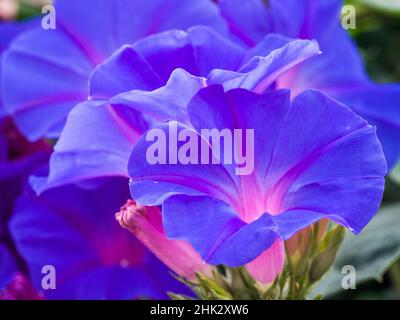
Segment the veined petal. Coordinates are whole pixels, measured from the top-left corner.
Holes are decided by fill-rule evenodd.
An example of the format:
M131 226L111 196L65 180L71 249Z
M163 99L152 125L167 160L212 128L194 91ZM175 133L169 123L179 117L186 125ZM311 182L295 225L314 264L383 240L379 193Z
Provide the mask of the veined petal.
M280 91L261 95L241 89L224 92L220 86L210 86L199 91L189 107L189 119L196 133L204 127L247 129L256 128L254 155L256 165L254 175L238 177L231 174L230 167L194 164L185 165L168 163L165 155L165 164L149 164L144 158L149 146L144 137L133 151L129 166L129 173L131 177L131 193L134 198L147 204L162 204L166 232L168 236L189 241L208 263L235 266L247 264L263 254L279 239L286 240L302 229L323 218L328 218L347 227L354 232L359 232L377 211L382 197L386 164L380 143L376 136L374 128L347 107L315 90L309 90L296 97L289 108L288 92ZM253 272L266 281L280 270L282 262L279 258L274 265L276 270L272 274ZM162 143L169 152L168 157L175 157L181 145L174 150L165 138ZM170 122L157 126L168 137ZM254 265L263 260L262 255ZM179 126L179 130L189 127ZM223 167L225 171L217 171Z
M162 79L166 81L175 69L181 68L192 74L192 75L206 77L211 70L215 68L220 68L230 70L235 70L240 67L245 53L245 50L220 35L212 29L205 26L198 26L189 28L187 32L179 30L172 30L153 35L140 40L135 43L133 48L143 56L147 60Z
M201 154L201 150L209 150L209 154L210 160L213 155L208 143L203 139L191 128L171 120L172 122L162 123L150 129L137 143L132 153L128 166L128 173L131 178L130 185L132 197L140 203L144 205L160 205L164 199L173 194L181 193L188 194L209 194L224 200L228 203L236 203L238 200L238 191L235 183L222 164L216 165L209 161L205 164L196 165L191 163L183 164L178 160L178 151L182 146L186 144L186 141L178 141L178 136L181 132L186 133L193 133L191 138L196 144L197 155ZM148 154L151 147L155 147L155 141L159 147L158 156L165 158L165 161L161 159L163 163L155 164L150 159L153 155L152 153ZM200 163L201 159L196 157L196 161Z
M193 246L201 255L206 262L214 265L223 264L233 267L240 266L252 261L267 249L273 245L278 236L278 229L271 215L265 214L259 219L249 224L243 222L232 208L222 201L205 196L174 195L168 198L163 204L163 218L165 231L168 237L174 239L183 239L191 243Z
M336 221L343 224L353 231L358 232L366 225L376 212L380 203L384 186L384 177L387 168L380 143L376 136L375 129L348 108L318 92L310 90L303 93L294 100L292 106L279 134L272 162L264 178L269 187L269 192L265 200L268 208L276 207L283 211L290 209L301 209L314 211L335 217Z
M255 57L249 61L246 65L236 72L231 72L217 69L210 72L209 81L210 84L223 84L226 91L227 90L238 88L244 88L259 93L264 93L278 78L281 74L298 64L320 53L317 42L308 40L295 40L279 48L274 50L265 57Z
M121 0L116 1L104 0L94 0L89 3L76 0L60 0L55 3L57 15L57 28L51 31L45 30L38 24L36 28L18 37L4 56L2 75L3 82L4 104L7 112L13 116L20 130L31 140L36 140L44 136L52 138L58 137L65 123L67 114L77 103L85 100L88 95L87 84L91 71L124 44L132 44L139 39L154 33L174 28L186 29L194 25L201 24L207 25L224 34L225 26L218 14L217 7L208 0L192 0L188 1L172 0L155 0L145 4L141 1Z
M207 85L204 78L193 76L182 69L176 69L171 75L166 85L158 89L152 91L134 90L120 94L109 100L110 104L129 106L133 109L149 117L148 119L159 120L174 120L183 122L187 122L187 114L186 107L198 90Z
M333 87L327 90L329 94L343 102L350 107L356 112L367 119L370 123L377 126L377 134L382 144L385 154L389 170L393 168L400 159L400 107L397 102L400 101L400 85L394 84L376 85L371 83L361 84L352 86L339 88Z
M282 47L295 40L296 39L286 37L280 34L269 33L254 47L248 50L246 54L244 62L250 61L253 57L258 56L267 56L273 51Z
M31 140L36 140L45 135L51 137L56 136L61 128L67 114L73 105L86 98L86 88L88 76L91 70L91 65L75 45L73 41L63 34L58 32L47 32L42 29L35 29L21 35L13 42L8 50L4 53L2 73L3 97L4 106L8 113L12 115L19 129Z
M89 80L90 99L95 100L104 100L109 99L120 93L136 89L137 90L153 90L162 86L163 82L144 58L140 55L130 46L124 46L118 50L109 58L97 67L93 72Z
M232 180L236 182L241 195L240 207L235 207L245 220L250 221L257 215L265 210L256 199L261 198L265 188L263 181L263 174L269 166L272 159L272 155L277 139L277 133L281 129L282 123L286 117L290 107L290 92L285 90L267 93L262 96L243 89L236 89L225 93L222 86L214 85L200 91L193 99L188 107L191 125L199 132L203 129L216 129L220 132L227 129L232 133L236 129L254 131L254 145L255 155L254 159L248 154L248 163L253 162L254 170L250 175L238 177L236 173L237 165L233 163L229 164L222 162L226 169L230 173Z
M135 0L120 0L116 1L100 0L84 3L78 0L58 0L56 4L57 19L64 30L73 36L91 52L91 56L102 55L103 60L119 47L124 44L130 44L139 39L158 32L175 28L184 29L200 24L207 25L221 32L225 32L225 25L218 15L217 7L206 0L194 1L190 0L184 2L177 0L168 1L164 0L156 0L146 3ZM104 38L108 34L112 34L112 37Z
M329 32L338 25L338 19L343 3L341 0L327 0L323 1L313 0L306 0L302 1L292 0L270 0L266 2L263 0L249 0L244 4L239 0L223 0L218 2L221 10L221 14L226 21L232 35L239 41L245 45L252 47L257 43L268 33L279 33L288 37L306 39L314 39L321 40L325 38L329 38Z
M268 16L265 4L262 0L249 0L245 2L238 0L223 0L219 2L222 17L226 20L228 27L234 38L236 38L238 42L250 47L254 46L266 33L270 32L272 28L271 21Z
M318 41L322 54L312 58L304 62L289 70L280 77L277 83L278 88L292 88L294 96L300 93L306 89L313 88L328 93L330 88L345 88L361 82L361 83L369 81L365 69L363 62L355 44L346 32L337 25L337 29L329 34L329 38L322 42Z
M43 265L53 265L57 270L57 286L55 290L44 291L46 298L55 299L101 299L164 298L168 288L164 285L170 285L161 281L162 273L167 272L166 268L154 263L154 259L138 241L116 223L114 215L129 196L126 179L105 179L95 192L70 185L52 189L38 196L28 190L18 201L9 228L19 251L25 258L36 289L41 290L42 272ZM126 276L128 282L122 281Z
M204 79L192 76L182 69L177 69L171 76L171 78L166 85L153 91L133 90L116 96L108 101L100 100L89 100L78 105L70 112L64 129L56 146L50 161L50 172L48 178L33 178L31 182L36 192L40 192L53 187L71 183L77 183L94 178L116 176L127 176L127 166L130 154L139 137L148 129L149 124L158 119L177 119L187 123L187 114L186 107L193 96L204 84ZM110 86L104 91L102 86L95 85L99 77L107 76L109 70L105 70L113 63L111 58L110 63L103 64L93 76L93 85L96 89L98 94L106 96L134 83L121 81L124 77L116 78L115 87ZM122 49L122 53L132 54L131 48ZM114 55L118 59L118 55ZM176 92L180 92L179 96Z
M75 107L70 113L65 127L50 159L50 170L49 175L46 179L34 177L31 181L35 191L40 193L47 189L67 184L82 182L89 179L114 176L126 177L128 160L133 147L138 138L147 128L147 124L139 113L129 107L121 106L111 106L100 101L88 101Z

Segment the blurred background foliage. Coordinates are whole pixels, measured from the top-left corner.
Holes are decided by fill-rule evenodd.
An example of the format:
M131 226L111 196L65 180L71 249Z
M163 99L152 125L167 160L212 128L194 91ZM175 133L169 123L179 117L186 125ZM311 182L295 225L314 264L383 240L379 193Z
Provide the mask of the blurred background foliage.
M346 3L355 5L357 14L357 26L355 30L351 30L351 34L356 41L367 65L367 69L372 78L378 82L400 82L400 76L400 0L350 0Z
M381 211L359 236L348 234L339 252L332 270L314 290L314 294L322 292L327 299L400 299L400 166L398 166L387 180L385 193ZM368 73L375 81L381 83L400 82L400 0L349 0L345 3L356 7L356 29L349 32L357 44L364 59ZM342 279L346 275L341 272L344 265L353 265L356 270L357 285L355 290L343 290L341 286ZM400 113L400 100L398 107Z
M334 266L324 279L314 290L312 294L323 293L325 299L400 299L400 164L391 174L387 182L382 208L378 214L359 236L348 233L336 259ZM369 75L378 83L400 82L400 0L345 0L346 4L356 6L356 29L349 31L357 44L364 59ZM20 20L36 15L40 15L41 11L37 4L51 3L51 0L21 0L15 18ZM357 285L355 290L343 290L341 284L343 277L342 268L346 265L353 265L356 270Z

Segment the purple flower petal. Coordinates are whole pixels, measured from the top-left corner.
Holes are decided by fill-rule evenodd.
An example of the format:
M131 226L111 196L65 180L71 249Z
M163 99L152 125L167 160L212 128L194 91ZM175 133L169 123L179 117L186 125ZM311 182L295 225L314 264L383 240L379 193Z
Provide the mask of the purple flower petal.
M39 26L16 39L4 56L3 67L4 104L8 113L12 114L20 130L32 141L44 136L57 138L65 122L66 116L73 106L87 98L87 82L93 69L122 45L132 43L141 38L157 32L174 28L186 29L193 25L200 24L207 25L223 33L226 27L218 14L216 6L207 0L185 1L156 0L145 4L140 1L127 0L115 2L108 0L97 0L86 3L76 0L61 0L56 2L57 26L56 30L44 30Z
M223 0L219 2L222 17L226 20L230 31L237 41L247 46L252 47L268 33L272 28L271 23L266 10L265 3L261 0L249 0L245 2L238 0Z
M382 148L376 137L375 128L371 127L361 118L344 106L316 91L306 91L294 100L290 111L284 123L276 144L273 160L265 176L265 181L272 188L265 200L273 207L279 207L284 210L301 208L326 214L337 215L340 222L356 232L360 231L372 217L378 209L384 186L384 176L386 172L386 164L382 154ZM309 190L313 195L311 200L304 195L310 195ZM284 144L286 148L278 148Z
M147 130L151 119L167 119L174 118L187 121L186 106L193 96L203 85L203 79L194 77L179 69L172 74L170 81L165 86L153 91L133 90L117 96L110 100L112 105L100 100L87 101L78 105L70 112L64 129L50 159L50 172L48 178L34 178L30 180L36 192L40 192L53 187L71 183L78 183L92 178L116 176L127 176L127 165L131 151L141 134ZM174 93L181 88L180 95Z
M121 176L127 178L127 163L134 144L142 133L147 129L147 124L143 119L141 115L131 108L122 106L114 106L94 101L88 101L75 107L70 113L65 127L50 159L50 172L47 178L35 178L31 179L35 191L40 193L47 189L71 183L78 183L82 181L99 177Z
M163 282L157 281L159 273L167 272L164 267L157 268L153 274L145 273L147 262L151 271L153 258L144 247L115 221L114 215L129 196L126 179L103 180L102 185L94 192L73 186L67 186L47 191L38 197L29 191L18 201L10 227L17 247L27 262L32 279L37 289L41 290L42 275L41 270L44 265L53 265L57 270L57 286L55 290L44 291L47 298L64 299L126 299L143 297L152 298L165 298L165 294L168 289Z
M296 39L286 37L279 34L270 33L265 36L256 46L248 50L246 54L245 60L246 62L250 61L253 57L258 56L267 56L273 51L281 48L288 44Z
M218 264L219 262L213 259L215 253L220 250L220 247L224 245L227 239L241 229L246 225L237 215L230 206L221 201L205 196L174 195L168 198L163 204L163 223L165 231L170 239L178 239L185 240L191 243L207 263L213 263ZM237 258L235 252L231 252L230 256ZM206 240L204 234L209 234ZM228 262L224 261L225 265Z
M246 264L261 255L279 238L285 240L305 227L326 216L357 233L366 225L378 209L383 191L386 165L381 146L375 134L375 129L345 106L317 91L309 90L298 96L289 108L289 92L281 91L260 95L241 89L232 90L226 93L219 86L210 86L199 91L189 107L189 117L195 131L212 128L255 129L254 159L255 167L253 174L239 177L232 175L232 166L172 163L153 165L147 161L146 154L151 143L143 137L134 148L129 164L129 173L131 177L131 193L133 198L148 204L162 204L166 232L168 236L188 240L208 263L236 266ZM171 123L165 123L158 126L168 137ZM171 149L168 139L165 143L170 159L174 157L175 149ZM180 124L178 132L186 128ZM177 150L183 145L178 143Z
M285 90L275 92L271 92L264 95L257 95L252 92L238 89L230 91L225 94L221 86L215 85L203 90L201 90L191 102L188 108L191 123L198 132L202 129L217 129L221 131L225 129L249 128L254 130L254 149L257 150L257 156L254 160L254 174L246 177L242 176L241 183L246 185L247 193L253 191L255 195L259 192L258 183L263 181L263 176L270 164L272 158L272 154L277 138L276 132L280 130L283 121L287 115L290 107L290 92ZM229 165L225 164L224 166L231 176L233 181L239 180L235 173L236 164ZM248 206L254 205L254 201L249 198ZM244 211L243 204L236 210ZM238 181L237 186L240 190L240 184ZM264 129L269 127L269 131Z
M368 81L362 59L358 52L356 47L345 31L339 28L330 34L329 39L322 41L318 41L321 48L322 54L303 63L290 70L278 80L278 86L282 88L291 88L297 94L308 88L320 89L329 93L329 89L337 87L344 88L351 86L353 84L362 83Z
M318 44L314 41L304 40L294 40L280 48L272 51L267 57L255 57L239 70L235 72L223 70L214 70L210 73L209 84L224 84L225 90L240 88L251 90L257 93L263 93L275 82L278 76L298 64L320 53Z
M93 66L84 54L79 49L73 41L61 32L49 32L42 29L34 29L23 34L14 41L8 50L4 53L3 62L3 95L4 105L8 113L12 114L19 129L31 140L36 140L45 135L51 137L57 136L62 128L68 111L78 102L86 99L87 93L87 80Z
M400 159L400 107L397 105L400 100L400 85L396 84L379 85L369 84L359 85L328 89L328 92L334 97L345 103L355 111L369 121L373 125L377 125L377 133L384 150L389 169L392 169Z
M153 90L162 86L163 82L144 58L140 55L130 46L125 46L118 50L109 58L95 69L89 81L90 99L95 100L107 100L120 93L136 89L139 90Z
M164 81L167 81L171 74L175 69L182 68L193 75L206 77L211 70L215 68L220 68L230 70L237 70L241 65L245 52L243 49L226 39L211 29L204 26L191 27L187 32L176 30L168 31L147 37L135 43L133 47L138 52L148 61Z
M128 171L131 178L130 187L133 198L143 205L158 205L162 203L165 198L171 195L180 193L197 195L200 194L209 194L221 199L229 203L235 203L238 196L237 186L228 172L222 165L205 164L203 165L185 165L168 163L159 165L151 165L148 161L147 150L155 142L147 141L146 133L137 143L128 164ZM158 133L164 134L167 139L167 144L172 143L174 138L168 139L170 130L176 131L177 134L184 130L190 130L192 129L174 121L160 124L150 130L157 130ZM207 144L196 132L192 130L193 134L198 140L198 149L205 148L210 148ZM176 141L178 148L185 143L181 141ZM208 154L212 155L211 149Z
M130 153L139 135L147 130L148 124L155 120L174 119L186 122L187 118L186 106L198 90L205 85L205 79L193 76L181 69L176 69L166 84L160 87L161 81L146 61L141 58L132 47L126 46L119 50L96 69L91 77L90 86L92 98L103 99L109 98L116 94L109 102L102 100L93 100L85 102L75 107L71 112L50 161L50 176L46 179L33 179L32 182L36 191L41 192L46 189L91 178L107 176L127 176L127 164ZM125 89L130 91L122 93Z
M247 60L253 55L266 56L271 50L271 45L265 43L265 39L269 40L270 34L263 40L266 33L278 33L286 37L306 39L316 39L320 46L322 54L290 69L278 80L278 88L291 88L294 96L309 88L318 89L350 106L358 113L373 124L378 126L378 135L383 145L389 168L393 168L400 156L398 149L399 133L397 116L392 119L387 115L397 113L396 104L391 103L394 90L374 89L371 95L376 96L379 90L379 104L374 103L371 98L367 98L365 93L373 87L367 75L362 59L354 43L339 23L339 18L343 1L333 0L322 1L308 0L304 1L290 0L270 0L267 4L260 0L247 1L245 6L239 5L239 0L224 0L220 2L221 14L227 22L233 35L243 43L254 48L249 51ZM276 46L284 45L277 40Z
M127 113L140 112L143 116L143 121L166 120L171 119L184 123L188 122L186 107L199 89L207 85L206 79L189 74L185 69L173 69L180 66L190 69L192 66L197 72L206 74L211 68L220 64L228 68L236 68L244 59L244 52L237 46L222 38L210 29L202 26L191 28L187 32L172 30L138 41L133 47L125 46L96 68L90 80L91 99L108 99L113 109L123 110ZM137 123L140 118L136 119L110 116L106 110L111 107L91 108L89 106L103 103L91 101L72 114L57 146L51 162L49 180L45 181L35 181L35 190L40 191L52 186L97 176L126 175L125 166L127 159L120 156L129 153L135 142L135 135L129 132L141 132ZM249 82L262 82L262 87L274 81L277 73L281 72L303 58L307 51L316 51L318 46L308 41L294 41L268 56L259 68L249 73ZM162 74L174 70L165 86L161 86L157 74ZM289 41L275 36L264 44L277 47L277 43ZM101 137L90 132L100 126L108 129L102 131ZM101 112L97 117L88 113ZM296 48L301 50L298 56L294 52ZM125 136L121 134L121 129L125 130ZM117 133L112 132L118 127Z
M306 0L302 1L292 0L270 0L266 2L263 0L249 0L244 4L239 0L223 0L219 2L222 15L226 21L233 36L239 41L244 44L251 47L255 45L268 33L274 32L282 34L288 37L306 39L315 39L319 40L327 35L337 24L339 14L343 4L341 0L327 0L323 1L313 0Z
M187 116L186 107L197 91L206 85L206 79L199 77L193 76L182 69L176 69L172 74L165 86L152 91L134 90L122 93L109 100L110 104L115 105L122 105L127 106L147 116L147 120L166 120L171 119L184 122L187 120Z

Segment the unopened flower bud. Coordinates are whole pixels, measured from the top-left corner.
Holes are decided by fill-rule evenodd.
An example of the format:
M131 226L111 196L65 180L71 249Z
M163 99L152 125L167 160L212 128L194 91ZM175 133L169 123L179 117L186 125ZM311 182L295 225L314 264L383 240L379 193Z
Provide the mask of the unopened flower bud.
M117 220L121 226L127 229L131 232L156 256L173 271L180 276L187 279L195 279L195 273L210 274L212 267L204 263L201 257L193 248L190 244L182 240L172 240L168 239L163 229L161 213L159 207L144 207L132 200L128 200L127 202L116 215Z
M311 240L316 236L315 241L320 242L327 230L329 221L325 219L318 222L311 226L304 229L297 233L291 238L285 242L286 251L287 251L288 258L295 269L300 273L304 272L304 268L306 268L307 264L306 258L312 249L311 247L313 244Z
M332 230L324 237L321 247L323 248L313 259L310 269L309 274L309 279L311 283L314 283L321 279L322 277L331 267L345 235L344 227L337 226Z

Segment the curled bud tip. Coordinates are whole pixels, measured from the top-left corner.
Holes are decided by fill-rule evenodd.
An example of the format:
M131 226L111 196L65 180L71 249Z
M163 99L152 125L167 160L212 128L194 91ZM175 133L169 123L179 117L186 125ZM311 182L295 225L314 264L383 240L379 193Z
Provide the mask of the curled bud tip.
M180 276L189 279L194 279L196 273L210 274L211 267L203 262L201 257L193 248L190 244L182 240L172 240L168 239L163 229L161 212L158 207L145 207L132 200L128 200L126 203L116 215L116 219L120 225L128 230L132 233L156 256L173 271Z

